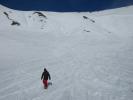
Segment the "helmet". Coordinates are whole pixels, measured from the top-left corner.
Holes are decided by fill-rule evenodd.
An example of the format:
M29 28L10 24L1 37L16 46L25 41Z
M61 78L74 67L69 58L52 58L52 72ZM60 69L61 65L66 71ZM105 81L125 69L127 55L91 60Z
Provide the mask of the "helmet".
M45 71L47 71L45 67L44 70Z

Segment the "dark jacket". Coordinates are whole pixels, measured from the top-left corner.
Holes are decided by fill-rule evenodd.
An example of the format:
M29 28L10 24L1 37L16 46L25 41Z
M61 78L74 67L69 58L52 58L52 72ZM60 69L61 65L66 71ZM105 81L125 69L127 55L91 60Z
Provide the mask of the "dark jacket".
M47 79L51 80L51 78L49 72L46 70L44 70L43 74L42 72L41 81L42 79L45 80L49 80Z

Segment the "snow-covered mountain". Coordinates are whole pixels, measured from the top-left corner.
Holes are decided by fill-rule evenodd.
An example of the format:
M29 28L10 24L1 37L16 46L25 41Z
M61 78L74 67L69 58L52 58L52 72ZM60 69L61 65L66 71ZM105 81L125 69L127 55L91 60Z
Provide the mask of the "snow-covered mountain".
M88 13L90 12L84 12L80 13L76 12L64 13L55 12L37 11L19 11L10 9L0 5L0 72L0 100L67 100L129 100L133 99L133 42L133 6L126 7L98 12ZM40 79L44 66L50 72L52 80L51 81L53 84L46 90L43 89L43 85Z

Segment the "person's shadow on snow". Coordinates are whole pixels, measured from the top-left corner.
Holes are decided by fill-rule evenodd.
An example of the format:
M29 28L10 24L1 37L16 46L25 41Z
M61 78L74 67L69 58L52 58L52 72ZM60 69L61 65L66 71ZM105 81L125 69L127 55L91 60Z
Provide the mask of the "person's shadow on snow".
M50 86L51 85L52 87L52 82L48 82L48 86Z

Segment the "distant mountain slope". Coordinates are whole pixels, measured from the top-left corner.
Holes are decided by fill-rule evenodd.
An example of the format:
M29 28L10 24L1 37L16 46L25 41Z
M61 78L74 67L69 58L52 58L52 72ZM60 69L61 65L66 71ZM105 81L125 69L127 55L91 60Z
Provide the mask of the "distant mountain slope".
M31 11L27 12L21 11L12 10L1 5L0 6L0 21L3 23L0 23L2 27L3 26L9 26L7 27L15 26L25 28L25 29L32 28L39 30L48 30L46 31L56 28L58 29L61 25L63 30L68 30L64 28L71 28L71 31L72 29L72 28L81 27L84 18L82 17L84 16L91 17L92 19L97 17L98 18L107 15L111 15L110 16L125 14L128 15L132 15L132 12L133 6L128 7L124 8L120 8L113 10L99 12L89 13L59 13L53 12L35 11ZM127 16L125 17L129 17L131 16ZM109 16L105 16L107 17ZM86 21L87 23L87 20ZM75 24L76 23L78 24ZM73 24L75 25L72 25ZM71 24L71 27L70 26Z
M103 30L105 29L111 32L117 33L117 29L118 31L120 29L124 31L122 32L126 32L131 33L129 32L133 30L132 26L133 24L132 18L133 12L132 14L133 8L133 6L126 7L110 10L105 10L105 11L89 13L90 12L80 13L60 13L54 12L36 11L28 11L26 12L22 11L18 11L7 8L1 5L0 6L0 21L1 21L0 25L2 29L6 27L7 28L9 27L22 29L29 30L37 31L38 30L46 32L59 30L61 33L65 34L69 34L74 31L78 29L81 29L89 32L91 27L99 29L99 28L103 28ZM108 24L111 28L112 26L111 30L109 29L108 28ZM130 24L128 27L128 31L127 29L127 25ZM65 33L66 32L68 33Z

